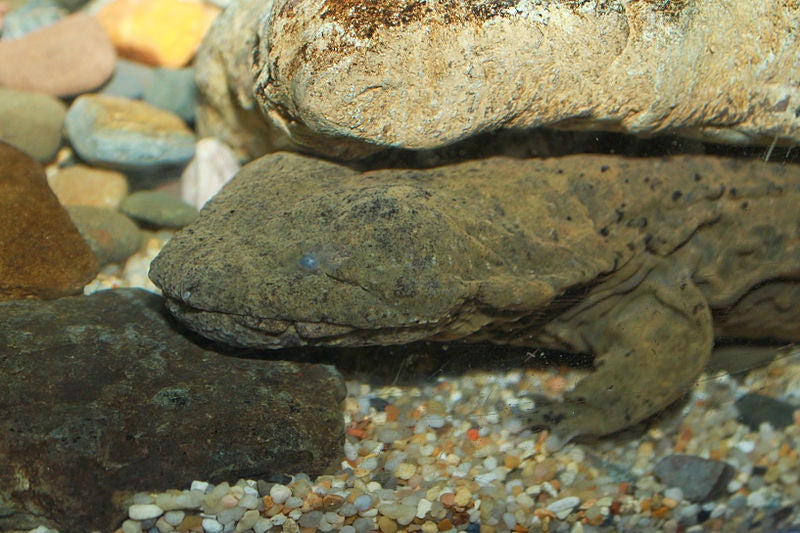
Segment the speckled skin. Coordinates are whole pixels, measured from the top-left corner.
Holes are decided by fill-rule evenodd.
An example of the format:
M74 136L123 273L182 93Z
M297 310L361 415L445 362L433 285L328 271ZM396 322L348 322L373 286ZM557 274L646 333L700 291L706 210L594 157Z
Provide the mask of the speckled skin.
M800 170L796 166L698 156L645 159L584 155L545 160L487 159L426 170L382 170L360 174L343 166L292 154L275 154L251 162L205 208L198 221L176 236L153 262L150 276L164 291L170 311L191 328L208 337L235 345L276 348L305 345L350 346L428 341L477 340L563 349L595 355L595 370L560 402L539 401L529 421L569 437L580 434L603 435L623 429L659 411L685 393L705 366L716 336L800 338Z

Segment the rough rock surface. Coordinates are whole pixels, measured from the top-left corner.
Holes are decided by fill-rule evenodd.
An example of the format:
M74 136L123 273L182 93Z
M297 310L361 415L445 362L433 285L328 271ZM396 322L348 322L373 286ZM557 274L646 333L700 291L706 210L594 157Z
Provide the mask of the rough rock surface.
M440 146L498 127L554 126L624 131L636 134L679 133L729 143L745 144L800 141L800 6L795 2L743 2L739 0L626 1L504 0L401 0L322 2L315 0L279 0L260 2L258 40L254 48L253 16L236 13L252 10L253 1L234 4L204 45L237 60L219 60L215 68L225 73L239 105L231 105L225 92L200 85L210 108L246 111L258 102L251 114L263 114L272 124L268 128L285 130L298 145L340 158L361 155L378 145L419 149ZM249 31L242 33L235 23L245 19Z
M263 116L254 99L254 79L252 71L252 54L258 42L259 21L262 15L270 11L273 0L240 0L228 8L213 22L198 51L195 60L195 80L199 90L196 122L198 137L214 137L232 147L240 159L252 159L271 151L297 148L279 128Z
M204 208L199 219L173 238L151 265L150 278L163 289L172 313L196 332L227 343L263 347L392 344L423 340L478 340L561 349L595 356L596 370L567 395L564 403L539 402L530 420L568 436L576 433L604 434L619 430L660 410L689 389L709 358L715 331L718 336L800 338L800 238L796 206L800 198L800 169L794 166L709 157L686 156L646 159L585 155L543 160L487 159L423 170L385 170L360 173L343 166L293 154L274 154L249 163Z
M126 496L115 491L150 491L182 486L194 478L233 482L242 477L255 479L300 471L318 474L339 460L344 436L340 405L345 393L341 376L330 366L230 357L191 342L164 315L161 297L138 289L122 289L51 301L21 301L0 303L0 467L0 496L17 511L0 517L0 529L29 528L43 522L59 527L61 531L113 531L122 519L118 506Z
M98 269L97 259L72 222L69 216L48 186L44 170L39 163L23 152L0 141L0 251L0 300L24 298L55 298L80 292L86 284L93 279Z

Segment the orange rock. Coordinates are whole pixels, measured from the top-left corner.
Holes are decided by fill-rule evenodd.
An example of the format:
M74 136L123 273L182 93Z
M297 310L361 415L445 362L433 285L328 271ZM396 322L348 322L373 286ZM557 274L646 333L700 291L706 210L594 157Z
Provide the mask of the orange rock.
M114 0L104 6L97 14L97 18L109 35L120 56L136 61L156 66L171 67L181 67L190 62L211 23L221 10L217 7L193 0Z
M88 245L80 235L68 215L48 186L44 170L39 163L23 152L5 143L0 142L0 251L0 301L25 298L54 298L79 293L87 283L93 279L98 269L98 261Z

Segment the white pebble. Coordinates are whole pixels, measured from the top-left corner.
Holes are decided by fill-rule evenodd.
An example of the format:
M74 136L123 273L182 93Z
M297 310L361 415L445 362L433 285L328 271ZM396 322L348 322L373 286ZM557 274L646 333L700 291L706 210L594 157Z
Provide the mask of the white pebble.
M736 448L744 453L748 454L754 451L756 443L752 440L740 440L735 444L735 448Z
M664 497L672 499L678 502L683 501L683 492L681 488L677 487L668 487L664 492Z
M291 489L285 485L279 484L275 484L270 490L270 495L273 501L278 504L284 504L291 495Z
M260 499L255 495L247 493L239 500L238 505L246 509L257 509Z
M140 522L133 520L125 520L122 525L122 533L141 533L142 529Z
M204 518L201 524L203 528L205 533L222 533L224 528L222 524L216 520L211 518Z
M570 496L554 501L547 506L547 510L548 510L556 514L559 519L564 520L580 503L580 498L574 496Z
M260 517L252 527L254 533L265 533L270 530L274 526L273 521L269 519L264 517Z
M425 518L426 514L430 511L432 506L432 502L428 500L423 498L417 502L417 506L416 517L420 519Z
M208 490L210 486L208 482L195 480L191 482L190 490L194 491L196 490L204 493Z
M167 523L173 526L177 526L182 522L185 517L185 512L180 510L173 510L165 513L164 518Z
M144 520L156 518L165 513L162 508L154 504L134 504L129 507L128 514L132 520Z

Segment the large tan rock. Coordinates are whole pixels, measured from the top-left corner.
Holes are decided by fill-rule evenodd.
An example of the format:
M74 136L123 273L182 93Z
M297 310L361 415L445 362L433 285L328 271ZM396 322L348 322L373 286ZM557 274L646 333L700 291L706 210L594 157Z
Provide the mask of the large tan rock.
M238 68L251 67L258 110L302 145L333 155L364 152L371 145L421 149L444 145L489 129L548 125L653 134L671 132L729 143L744 144L800 141L800 5L797 1L755 0L605 1L523 0L395 0L323 2L316 0L278 0L263 3L256 50Z

